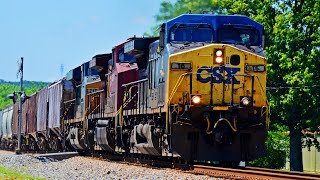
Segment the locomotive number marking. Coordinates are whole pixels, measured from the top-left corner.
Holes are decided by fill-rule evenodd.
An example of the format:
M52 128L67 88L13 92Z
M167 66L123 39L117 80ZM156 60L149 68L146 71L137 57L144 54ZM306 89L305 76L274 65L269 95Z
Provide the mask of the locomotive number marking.
M209 82L217 84L224 82L226 84L231 84L231 79L232 75L237 74L240 70L240 68L221 67L216 67L212 68L205 66L201 67L200 67L197 72L197 80L201 82L202 83L207 83ZM213 74L212 75L212 81L211 78L209 75L205 78L201 76L201 73L205 72L206 70L206 74ZM237 80L236 77L233 77L233 83L236 84L240 84L240 81ZM223 74L221 73L226 72L226 79L224 79Z

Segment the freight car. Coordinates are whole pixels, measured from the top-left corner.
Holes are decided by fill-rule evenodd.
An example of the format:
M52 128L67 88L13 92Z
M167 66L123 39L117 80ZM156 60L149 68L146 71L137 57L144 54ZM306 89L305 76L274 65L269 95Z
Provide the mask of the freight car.
M64 149L73 149L83 152L99 151L99 153L141 154L156 157L178 158L188 161L198 160L232 162L252 160L262 156L265 152L265 142L269 119L269 108L266 97L266 59L263 51L264 39L263 26L246 16L234 15L184 14L161 25L159 37L133 37L114 47L111 53L96 55L91 60L72 70L61 80L38 92L36 104L33 108L37 108L36 120L37 128L26 132L33 138L39 149L46 150L60 151ZM36 111L27 110L27 125L29 114Z
M9 105L2 110L0 114L2 114L2 120L1 118L2 123L1 128L1 140L0 147L3 149L13 149L12 133L12 124L13 106L11 105Z

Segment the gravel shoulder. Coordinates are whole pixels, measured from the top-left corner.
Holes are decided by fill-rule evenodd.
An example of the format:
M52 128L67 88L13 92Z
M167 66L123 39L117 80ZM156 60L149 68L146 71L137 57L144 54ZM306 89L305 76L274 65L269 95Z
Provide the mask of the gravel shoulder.
M12 152L4 151L0 151L0 165L9 169L13 169L19 172L29 174L35 177L41 177L49 179L66 179L70 180L75 179L191 179L218 179L207 176L199 175L195 175L171 169L155 169L137 166L105 161L88 157L82 157L80 156L74 157L60 161L44 158L36 158L31 155L16 155Z

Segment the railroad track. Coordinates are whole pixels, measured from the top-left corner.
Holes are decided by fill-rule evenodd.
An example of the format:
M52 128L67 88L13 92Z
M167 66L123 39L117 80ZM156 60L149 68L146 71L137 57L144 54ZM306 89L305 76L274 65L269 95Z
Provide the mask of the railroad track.
M286 171L269 169L261 168L249 167L245 167L240 169L232 168L227 168L217 167L198 165L194 165L192 170L190 171L191 173L209 175L209 176L225 178L236 179L287 179L312 180L318 179L320 180L320 174L306 173L298 172Z
M97 158L104 160L115 161L132 165L150 167L154 168L157 167L161 168L161 167L177 169L184 171L188 173L206 175L210 176L231 179L300 179L313 180L320 179L320 174L310 173L297 172L278 170L262 168L252 167L234 168L230 168L216 167L205 165L193 165L182 163L175 163L169 160L165 161L159 159L137 158L138 157L133 158L125 157L118 155L107 155L91 154L86 157ZM37 154L32 154L38 158L51 158L60 160L79 155L78 153L74 152L63 152L61 153Z
M120 157L120 162L129 164L134 165L150 167L154 168L157 167L161 167L177 169L190 173L195 174L201 174L210 176L214 177L218 177L230 179L295 179L308 180L312 179L313 180L320 179L320 174L310 173L297 172L278 170L262 168L253 167L233 168L228 168L216 167L204 165L194 165L169 161L145 159L133 158L126 158ZM104 156L103 159L110 159L114 158L114 156Z

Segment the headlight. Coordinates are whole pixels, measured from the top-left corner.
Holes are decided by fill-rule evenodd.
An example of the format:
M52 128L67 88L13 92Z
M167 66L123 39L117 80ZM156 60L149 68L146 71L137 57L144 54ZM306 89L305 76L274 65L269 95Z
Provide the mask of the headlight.
M222 50L217 50L216 52L216 56L222 56L223 53Z
M224 62L223 49L216 49L214 50L215 54L214 59L214 63L218 64L222 64Z
M223 61L222 57L216 57L215 62L220 64L220 63L224 62Z
M249 106L250 105L252 101L251 97L241 97L241 99L240 104L244 106Z
M201 100L201 97L197 95L196 95L192 97L192 103L195 104L199 104Z
M190 70L191 68L191 63L171 63L171 69L185 69Z

